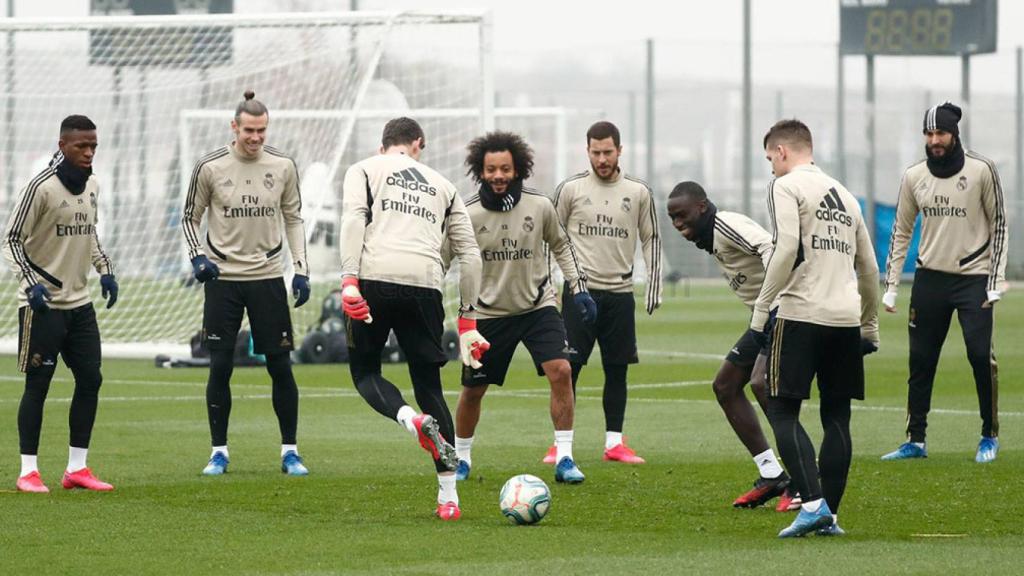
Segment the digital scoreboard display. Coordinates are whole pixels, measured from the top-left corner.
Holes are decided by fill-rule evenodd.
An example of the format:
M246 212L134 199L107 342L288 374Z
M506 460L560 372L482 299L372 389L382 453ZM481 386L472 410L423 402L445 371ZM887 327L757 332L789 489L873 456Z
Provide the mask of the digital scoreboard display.
M997 0L840 0L840 48L844 55L888 55L901 56L924 55L957 55L989 53L996 51L997 29Z

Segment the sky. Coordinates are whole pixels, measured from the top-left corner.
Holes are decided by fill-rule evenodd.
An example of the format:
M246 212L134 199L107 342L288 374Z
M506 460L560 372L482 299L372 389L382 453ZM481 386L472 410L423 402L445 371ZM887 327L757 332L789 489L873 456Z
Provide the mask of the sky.
M654 38L657 77L684 77L739 80L742 69L742 0L454 0L354 0L362 10L490 10L494 18L494 45L498 70L535 67L554 57L593 69L644 69L644 40ZM788 84L796 82L823 85L835 84L836 61L835 48L839 35L839 0L752 0L753 73L755 82ZM974 57L971 81L974 90L1009 93L1014 90L1015 48L1024 44L1024 27L1015 24L1024 21L1024 0L999 0L998 54ZM898 83L938 89L959 89L961 64L957 58L917 58L879 58L876 68L879 83ZM353 0L234 0L236 12L346 10ZM89 0L14 0L17 16L37 17L54 15L83 16L89 14ZM864 58L846 57L847 85L854 88L864 85Z

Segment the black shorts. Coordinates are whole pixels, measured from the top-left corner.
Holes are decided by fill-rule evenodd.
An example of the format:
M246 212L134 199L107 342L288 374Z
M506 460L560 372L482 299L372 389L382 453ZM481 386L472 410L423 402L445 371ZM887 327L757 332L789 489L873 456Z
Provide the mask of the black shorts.
M362 321L354 321L347 317L345 321L350 352L350 363L355 368L366 368L372 372L379 371L381 355L392 329L409 364L431 364L439 366L447 363L447 356L442 345L444 314L442 295L439 290L370 280L360 280L360 290L369 307L373 322L369 324Z
M478 330L490 344L490 349L480 358L484 366L478 370L464 365L462 375L462 385L469 387L491 384L503 385L508 368L518 344L522 342L530 353L539 376L545 375L541 365L545 362L558 359L568 359L568 347L564 325L561 316L554 306L546 306L537 310L509 317L479 320L477 324Z
M726 356L725 360L740 368L752 368L758 356L768 354L768 349L761 347L756 341L753 336L753 331L748 329L740 338Z
M598 312L595 324L588 324L584 322L575 303L569 285L563 286L562 309L569 346L569 359L571 363L586 365L597 341L600 347L603 364L616 365L633 364L638 363L635 323L635 300L632 292L622 293L594 290L589 291L597 305Z
M101 348L100 337L94 308L92 302L76 308L67 310L51 309L41 313L35 312L28 306L19 307L19 370L28 373L38 369L54 370L58 354L62 356L66 365L70 368L101 363Z
M772 333L768 369L769 396L804 399L810 398L811 383L817 375L818 389L822 397L845 397L864 400L864 375L863 358L860 347L860 327L834 327L778 318Z
M247 281L211 280L204 284L205 293L203 331L205 340L210 350L235 350L237 333L241 326L244 312L248 313L255 354L275 354L290 351L295 347L287 291L282 277L268 279Z

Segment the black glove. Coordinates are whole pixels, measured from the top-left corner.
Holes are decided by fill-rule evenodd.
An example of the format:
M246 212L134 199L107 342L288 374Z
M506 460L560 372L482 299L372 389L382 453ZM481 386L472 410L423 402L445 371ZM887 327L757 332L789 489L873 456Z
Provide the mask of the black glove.
M877 344L865 338L861 338L860 347L862 355L865 356L877 352L879 348Z
M292 282L292 289L293 295L296 300L294 306L296 308L300 307L307 302L310 296L311 290L308 276L300 275L294 275Z
M596 321L598 310L596 303L588 292L581 292L573 295L574 303L578 308L582 318L585 323L592 324Z
M107 274L101 276L100 282L101 286L101 294L107 301L106 308L108 309L112 308L117 301L119 288L118 284L113 274Z
M204 255L199 255L191 260L195 279L201 283L216 279L219 275L219 269L216 264L212 262Z
M48 290L40 282L26 289L28 303L32 310L38 313L43 312L49 309L47 302L51 300L51 296Z

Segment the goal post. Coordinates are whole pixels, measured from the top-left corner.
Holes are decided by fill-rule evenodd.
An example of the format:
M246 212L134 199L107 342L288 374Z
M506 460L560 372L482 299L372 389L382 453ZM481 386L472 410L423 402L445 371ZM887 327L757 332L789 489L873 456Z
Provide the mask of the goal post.
M302 175L318 170L322 197L340 190L346 166L376 151L386 110L391 116L433 110L437 114L418 117L427 135L426 162L464 186L464 144L495 124L490 17L487 13L363 12L100 17L81 19L9 19L0 21L0 80L9 89L0 93L7 114L0 149L6 175L0 190L0 218L5 222L20 190L55 150L60 120L71 113L87 114L98 126L99 147L94 165L100 188L98 232L114 262L122 297L112 311L103 309L95 277L91 280L106 351L148 354L186 343L202 326L202 289L190 280L190 268L184 255L180 221L190 169L202 155L231 141L230 117L243 92L251 88L271 112L267 143L293 156ZM0 350L13 350L17 336L17 280L8 272L0 283ZM319 301L334 286L336 277L312 261L314 293L308 305L292 313L298 337L319 314Z

